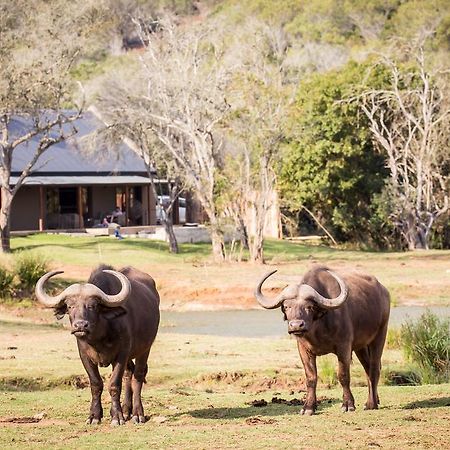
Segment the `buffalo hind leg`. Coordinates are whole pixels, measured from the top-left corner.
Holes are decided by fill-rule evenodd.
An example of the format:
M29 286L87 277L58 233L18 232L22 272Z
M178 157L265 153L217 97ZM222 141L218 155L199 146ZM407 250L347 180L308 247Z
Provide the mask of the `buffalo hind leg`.
M317 377L316 356L310 352L298 341L298 348L301 359L304 367L306 378L307 392L305 402L301 412L302 415L310 415L314 414L317 406L316 395Z
M344 412L351 411L355 410L354 398L352 393L350 389L350 372L351 352L351 348L345 351L337 354L338 358L338 378L341 385L343 389L343 401L341 409Z
M130 359L127 364L127 367L124 373L123 380L124 396L124 400L122 406L122 410L125 421L131 419L132 413L132 384L131 386L132 381L132 377L134 372L135 366L132 360Z
M366 405L366 409L377 409L379 403L378 388L378 384L381 372L381 359L385 341L387 332L387 323L371 343L368 345L369 363L369 371L368 375L369 381L369 397Z
M370 352L368 347L365 347L355 352L365 371L367 377L368 389L368 397L367 401L365 405L365 409L376 409L379 402L377 393L374 396L374 391L373 386L370 375Z
M145 418L143 406L141 396L142 387L147 373L148 367L147 363L150 349L142 355L141 355L135 359L135 368L134 373L132 379L132 393L133 397L132 402L133 406L132 413L132 421L137 424L141 423L145 423Z

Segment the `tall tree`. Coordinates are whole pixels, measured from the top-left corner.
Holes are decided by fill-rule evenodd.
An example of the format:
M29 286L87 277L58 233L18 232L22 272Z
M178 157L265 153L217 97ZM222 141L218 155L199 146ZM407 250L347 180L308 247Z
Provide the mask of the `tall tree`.
M142 86L146 87L137 104L140 108L135 112L141 117L146 117L146 122L165 149L167 157L171 159L188 187L194 191L208 217L212 240L213 256L218 260L224 260L224 239L216 203L215 187L219 168L222 161L221 141L218 135L218 126L229 108L225 98L225 86L227 79L226 67L220 63L221 51L219 46L207 41L208 31L199 26L189 28L176 25L172 19L160 19L156 30L141 26L141 36L146 45L145 51L140 55L142 70L140 74Z
M290 90L285 83L284 63L288 42L282 28L274 28L255 20L250 20L245 28L251 31L251 36L240 37L238 49L242 55L236 59L240 65L230 89L229 101L232 105L232 112L229 122L230 127L237 140L235 144L238 148L231 162L238 162L241 166L239 170L228 171L228 176L233 178L230 199L232 206L229 210L235 217L241 231L247 239L251 262L264 263L264 239L269 217L269 212L274 209L278 211L277 194L276 166L280 159L280 147L284 137L284 129L285 116L289 103Z
M428 65L424 48L420 46L409 50L410 59L403 65L394 57L382 56L379 64L388 69L391 79L390 87L380 90L368 90L362 94L360 105L369 121L374 140L385 156L389 172L388 197L390 201L390 218L405 240L409 249L428 249L430 233L437 219L449 210L449 171L450 157L449 146L450 124L450 107L447 96L449 85L448 68L433 69Z
M76 128L65 124L73 123L81 114L81 105L71 110L67 110L67 105L74 105L71 101L73 87L70 80L69 72L79 53L81 42L99 17L97 6L92 2L87 2L76 8L63 1L55 0L45 2L20 0L16 2L3 2L0 6L0 58L2 62L0 66L0 155L1 199L0 222L1 246L3 252L10 252L10 219L11 207L14 197L32 171L38 161L49 147L76 133ZM25 164L14 184L11 183L11 172L15 151L29 143Z

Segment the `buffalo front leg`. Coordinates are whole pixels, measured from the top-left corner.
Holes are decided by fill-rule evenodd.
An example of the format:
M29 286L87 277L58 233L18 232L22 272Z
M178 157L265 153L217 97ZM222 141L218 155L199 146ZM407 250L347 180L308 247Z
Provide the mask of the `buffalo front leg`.
M113 363L113 369L110 380L109 390L111 398L111 425L115 426L124 424L125 422L120 401L121 390L122 380L124 373L128 360L128 354L119 354L117 358Z
M148 350L146 353L136 358L135 370L133 375L132 382L133 406L132 421L137 424L140 423L145 423L144 409L143 408L141 394L143 384L145 381L145 377L147 373L148 367L147 363L149 352Z
M103 411L101 403L101 396L103 389L103 381L100 375L97 364L94 364L80 349L80 356L81 360L90 380L91 398L90 414L86 422L86 423L95 425L100 423L103 416Z
M300 414L307 415L311 415L315 412L317 405L316 395L317 377L316 356L309 351L298 341L297 343L300 356L305 370L307 391L305 402L303 407Z
M350 389L350 371L351 353L351 349L338 354L338 378L341 385L343 389L343 401L341 409L344 412L351 411L355 410L354 398L352 393Z
M133 400L132 393L132 388L131 384L135 366L132 360L128 360L127 367L124 373L123 380L124 396L124 400L122 406L122 410L125 420L131 419L132 411Z

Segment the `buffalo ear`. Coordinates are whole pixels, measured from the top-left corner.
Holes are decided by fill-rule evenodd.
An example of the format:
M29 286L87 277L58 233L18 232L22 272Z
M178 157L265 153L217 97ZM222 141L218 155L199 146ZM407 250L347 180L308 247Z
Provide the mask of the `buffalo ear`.
M68 309L66 303L62 302L64 303L61 303L54 308L54 314L57 320L61 320L68 311Z
M111 308L107 307L103 307L101 310L101 313L104 318L108 320L114 320L114 319L123 315L127 313L127 312L124 308L120 307L115 307Z
M281 308L281 310L283 314L283 320L286 321L287 321L287 317L285 311L284 305L282 303Z

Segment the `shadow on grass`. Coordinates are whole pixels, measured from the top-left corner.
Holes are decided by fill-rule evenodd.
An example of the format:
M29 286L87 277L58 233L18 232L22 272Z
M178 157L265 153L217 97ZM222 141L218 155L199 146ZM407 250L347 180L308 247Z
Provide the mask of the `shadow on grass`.
M294 415L300 414L302 406L301 405L295 406L283 404L272 403L268 403L267 406L258 407L250 406L230 408L222 407L217 408L213 407L189 411L187 414L195 418L204 419L228 419L230 420L244 418L248 418L256 416L271 416ZM324 409L341 402L337 399L327 399L322 401L318 407L316 414L320 414Z
M28 378L14 377L15 378L0 379L0 391L7 392L22 392L45 391L51 389L51 386L44 384L42 380L38 378L33 380Z
M90 387L88 375L82 374L80 375L71 375L51 380L45 379L42 377L31 378L23 377L8 377L0 378L0 391L9 392L24 392L47 391L54 389L66 389L70 390L83 389ZM103 382L107 383L110 378L106 375L102 375Z
M407 404L401 409L405 409L409 410L414 409L429 408L433 408L450 407L450 397L442 397L440 398L432 398L424 400L416 401Z
M60 322L50 323L46 323L22 322L16 321L0 320L0 326L3 331L8 331L8 332L16 330L18 331L23 330L21 331L30 330L30 331L37 330L59 330L63 329L63 324Z

